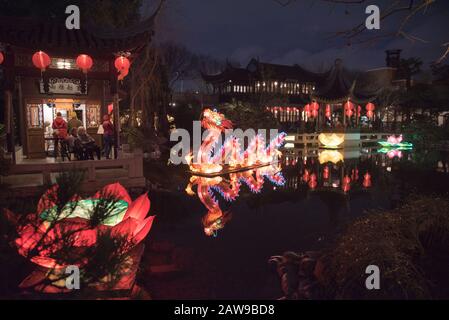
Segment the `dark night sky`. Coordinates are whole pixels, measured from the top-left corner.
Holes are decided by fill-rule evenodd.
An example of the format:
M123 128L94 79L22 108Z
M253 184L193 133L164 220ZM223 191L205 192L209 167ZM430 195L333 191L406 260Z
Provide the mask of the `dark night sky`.
M161 41L170 40L184 44L194 52L202 53L224 59L228 58L245 66L251 57L259 57L263 61L286 64L298 64L317 70L325 68L337 58L343 58L346 67L364 69L384 66L385 62L384 50L390 48L399 48L404 50L403 57L418 56L428 63L439 57L443 53L442 43L449 42L449 0L439 0L424 13L420 13L411 22L406 30L413 35L430 41L426 44L393 37L370 45L366 44L348 46L342 38L328 38L333 32L351 27L366 19L365 9L366 5L336 5L314 0L300 0L287 7L283 7L270 0L169 0L169 4L161 18L161 26L157 32ZM369 4L376 4L383 8L391 1L372 0ZM382 31L390 31L394 27L387 21L381 25ZM392 20L397 23L401 16L399 15ZM367 31L375 35L377 31ZM145 0L151 3L155 0Z

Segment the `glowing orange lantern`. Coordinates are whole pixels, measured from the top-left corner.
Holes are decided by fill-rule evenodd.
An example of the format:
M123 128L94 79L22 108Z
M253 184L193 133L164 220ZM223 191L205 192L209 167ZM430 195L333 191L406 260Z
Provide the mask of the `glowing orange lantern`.
M77 57L76 62L77 66L84 72L82 73L87 73L92 67L93 66L93 62L92 58L88 55L84 54L82 54Z
M35 67L39 69L43 72L45 71L47 67L51 64L51 59L49 55L42 51L39 51L35 53L32 58L32 61Z
M343 179L342 188L345 193L349 191L351 188L351 179L350 177L346 175Z
M124 79L129 73L129 69L125 69L127 70L120 71L119 75L118 76L118 80L124 80Z
M130 61L127 57L123 56L118 56L120 57L117 57L114 64L117 71L121 73L126 70L130 70L129 69L131 65Z
M4 60L4 56L2 52L0 52L0 66L2 64Z

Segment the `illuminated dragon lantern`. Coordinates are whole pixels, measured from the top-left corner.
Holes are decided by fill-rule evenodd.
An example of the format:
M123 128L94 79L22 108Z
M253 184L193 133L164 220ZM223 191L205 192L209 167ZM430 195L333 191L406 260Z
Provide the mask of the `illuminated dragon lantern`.
M207 177L192 176L186 190L189 195L196 195L192 188L196 187L198 196L201 201L208 211L202 220L205 234L209 236L216 235L217 231L224 228L225 224L233 217L229 212L223 212L215 195L216 192L226 200L231 202L237 199L241 190L242 182L254 193L260 193L266 178L277 186L281 186L285 184L285 179L282 174L278 165L269 165L261 168L234 173L229 174L229 180L219 176L211 178Z
M263 137L257 134L250 142L247 149L243 151L239 139L233 135L229 136L221 146L217 144L221 139L222 134L234 127L230 120L226 119L224 115L210 109L207 109L203 111L201 124L203 128L207 130L207 135L200 147L195 161L192 153L187 157L188 163L192 172L211 174L221 172L225 163L230 169L249 168L266 165L278 161L281 154L278 149L284 142L286 135L285 133L278 134L267 146Z

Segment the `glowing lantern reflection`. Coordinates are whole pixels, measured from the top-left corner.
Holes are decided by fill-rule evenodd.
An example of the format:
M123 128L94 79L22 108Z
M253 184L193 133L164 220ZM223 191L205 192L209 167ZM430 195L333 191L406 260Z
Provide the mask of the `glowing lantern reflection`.
M319 154L319 160L320 164L323 164L331 162L332 163L336 164L344 161L344 158L342 153L336 150L325 150Z
M350 177L346 175L343 179L342 186L343 191L346 193L347 192L351 189L351 179Z
M323 169L323 177L325 180L329 179L330 175L330 171L328 166L325 166Z
M315 190L318 184L317 181L317 176L314 174L313 173L310 177L308 185L309 185L310 189L314 190L314 188Z
M371 175L367 172L364 176L363 183L363 187L366 188L370 188L372 185L372 180Z

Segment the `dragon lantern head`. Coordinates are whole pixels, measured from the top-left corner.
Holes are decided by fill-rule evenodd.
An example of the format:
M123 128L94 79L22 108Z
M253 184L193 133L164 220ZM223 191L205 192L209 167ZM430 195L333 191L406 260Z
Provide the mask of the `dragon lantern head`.
M213 130L218 130L223 131L226 129L232 129L233 125L231 121L226 119L224 115L220 113L215 110L207 109L206 108L203 112L202 119L202 127L206 129Z
M218 210L214 211L210 211L203 217L202 221L204 229L204 231L207 236L211 236L216 235L219 230L223 229L228 222L228 221L232 219L232 213L228 212L222 212L221 210Z

